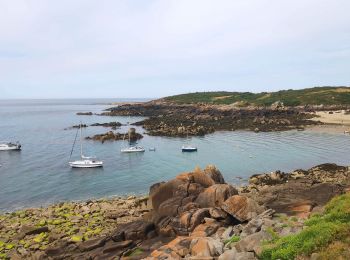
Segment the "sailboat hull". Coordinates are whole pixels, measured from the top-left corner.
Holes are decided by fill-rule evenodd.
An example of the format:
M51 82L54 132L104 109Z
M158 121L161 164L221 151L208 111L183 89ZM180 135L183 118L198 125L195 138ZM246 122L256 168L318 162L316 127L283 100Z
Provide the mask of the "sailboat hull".
M103 162L101 161L83 160L79 160L77 161L69 162L69 165L73 168L92 168L103 167Z
M144 148L140 148L130 147L131 148L127 148L121 149L122 154L123 153L140 153L145 152L145 149Z

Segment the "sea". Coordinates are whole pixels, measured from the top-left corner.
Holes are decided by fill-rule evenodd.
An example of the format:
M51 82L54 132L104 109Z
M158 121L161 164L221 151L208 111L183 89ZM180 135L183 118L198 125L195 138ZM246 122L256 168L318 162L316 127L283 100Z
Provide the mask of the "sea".
M83 99L55 100L0 100L0 141L21 141L22 151L0 151L0 212L8 212L23 208L47 206L52 203L67 201L76 201L121 196L147 194L152 184L174 178L177 174L193 170L197 166L203 168L211 163L221 171L226 181L235 185L244 185L251 175L279 170L286 172L302 168L306 169L322 163L332 162L342 165L349 165L350 157L350 139L349 135L303 131L296 131L257 133L247 131L217 132L202 137L182 138L158 137L145 135L138 143L146 148L146 153L124 154L119 151L127 145L126 141L108 141L104 143L90 140L83 140L84 154L96 157L104 161L104 167L97 169L72 169L68 164L69 160L78 159L80 152L77 144L70 159L70 155L77 130L68 128L81 122L88 125L95 123L120 122L126 125L115 131L126 132L130 126L126 124L145 119L141 117L79 116L76 112L86 112L101 113L115 102L146 101L137 99ZM107 132L110 128L89 126L83 129L83 136L90 136ZM198 147L198 152L190 153L181 153L181 144L189 142ZM137 127L137 132L144 133L144 129ZM155 151L148 150L155 147Z

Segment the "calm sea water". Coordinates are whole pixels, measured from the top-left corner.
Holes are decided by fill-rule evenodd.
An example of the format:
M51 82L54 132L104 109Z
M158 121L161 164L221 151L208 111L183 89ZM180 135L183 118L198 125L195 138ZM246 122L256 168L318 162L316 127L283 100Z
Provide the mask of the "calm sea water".
M221 170L227 182L240 183L240 177L246 179L253 174L276 170L289 171L298 168L307 168L321 163L332 162L345 165L349 164L350 156L349 136L334 134L326 134L294 131L273 133L257 133L241 131L231 132L219 132L203 137L192 138L191 143L196 144L200 150L196 153L182 153L180 149L185 139L177 138L151 137L146 135L139 143L147 149L144 154L121 154L120 149L126 144L122 141L101 143L92 141L84 141L85 155L95 155L104 161L104 167L100 169L71 169L68 165L69 157L76 130L63 130L82 121L87 124L117 121L122 123L139 121L143 118L91 116L77 116L76 113L88 111L99 112L109 107L107 104L119 100L38 100L22 101L18 100L0 101L0 140L19 140L23 146L22 152L0 152L0 211L10 211L18 208L39 206L66 200L80 200L118 195L147 193L150 184L169 179L181 172L191 170L196 166L204 167L208 164L214 164ZM87 127L82 134L89 135L107 132L111 128L95 127ZM72 158L78 158L80 152L76 148ZM156 147L156 152L147 151L149 147ZM122 127L121 131L126 131L128 127ZM138 132L144 132L139 127Z

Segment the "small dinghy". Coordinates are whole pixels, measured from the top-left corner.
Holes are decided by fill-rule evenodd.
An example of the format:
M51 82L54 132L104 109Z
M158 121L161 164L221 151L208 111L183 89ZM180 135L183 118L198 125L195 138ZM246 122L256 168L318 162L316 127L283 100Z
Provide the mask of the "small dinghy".
M95 157L88 157L83 155L82 136L82 125L80 122L80 126L78 130L80 129L80 155L81 159L79 160L69 162L69 165L73 168L92 168L103 167L103 161L98 160L97 161ZM72 155L76 138L75 138L72 149L71 154Z
M183 145L182 148L182 152L196 152L198 150L197 147L196 147L189 145Z
M155 147L151 147L150 149L149 147L149 151L156 151L156 148Z
M18 142L14 143L10 142L1 142L0 145L0 151L4 151L17 150L21 150L21 146L22 147L20 143Z

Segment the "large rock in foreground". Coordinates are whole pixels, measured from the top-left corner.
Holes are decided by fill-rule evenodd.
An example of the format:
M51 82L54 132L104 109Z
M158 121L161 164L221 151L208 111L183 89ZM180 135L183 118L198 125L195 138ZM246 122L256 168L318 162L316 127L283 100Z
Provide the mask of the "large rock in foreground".
M243 196L238 195L234 195L226 200L222 205L222 209L234 217L238 220L242 222L248 221L255 217L264 211L265 210L254 201L253 200Z

